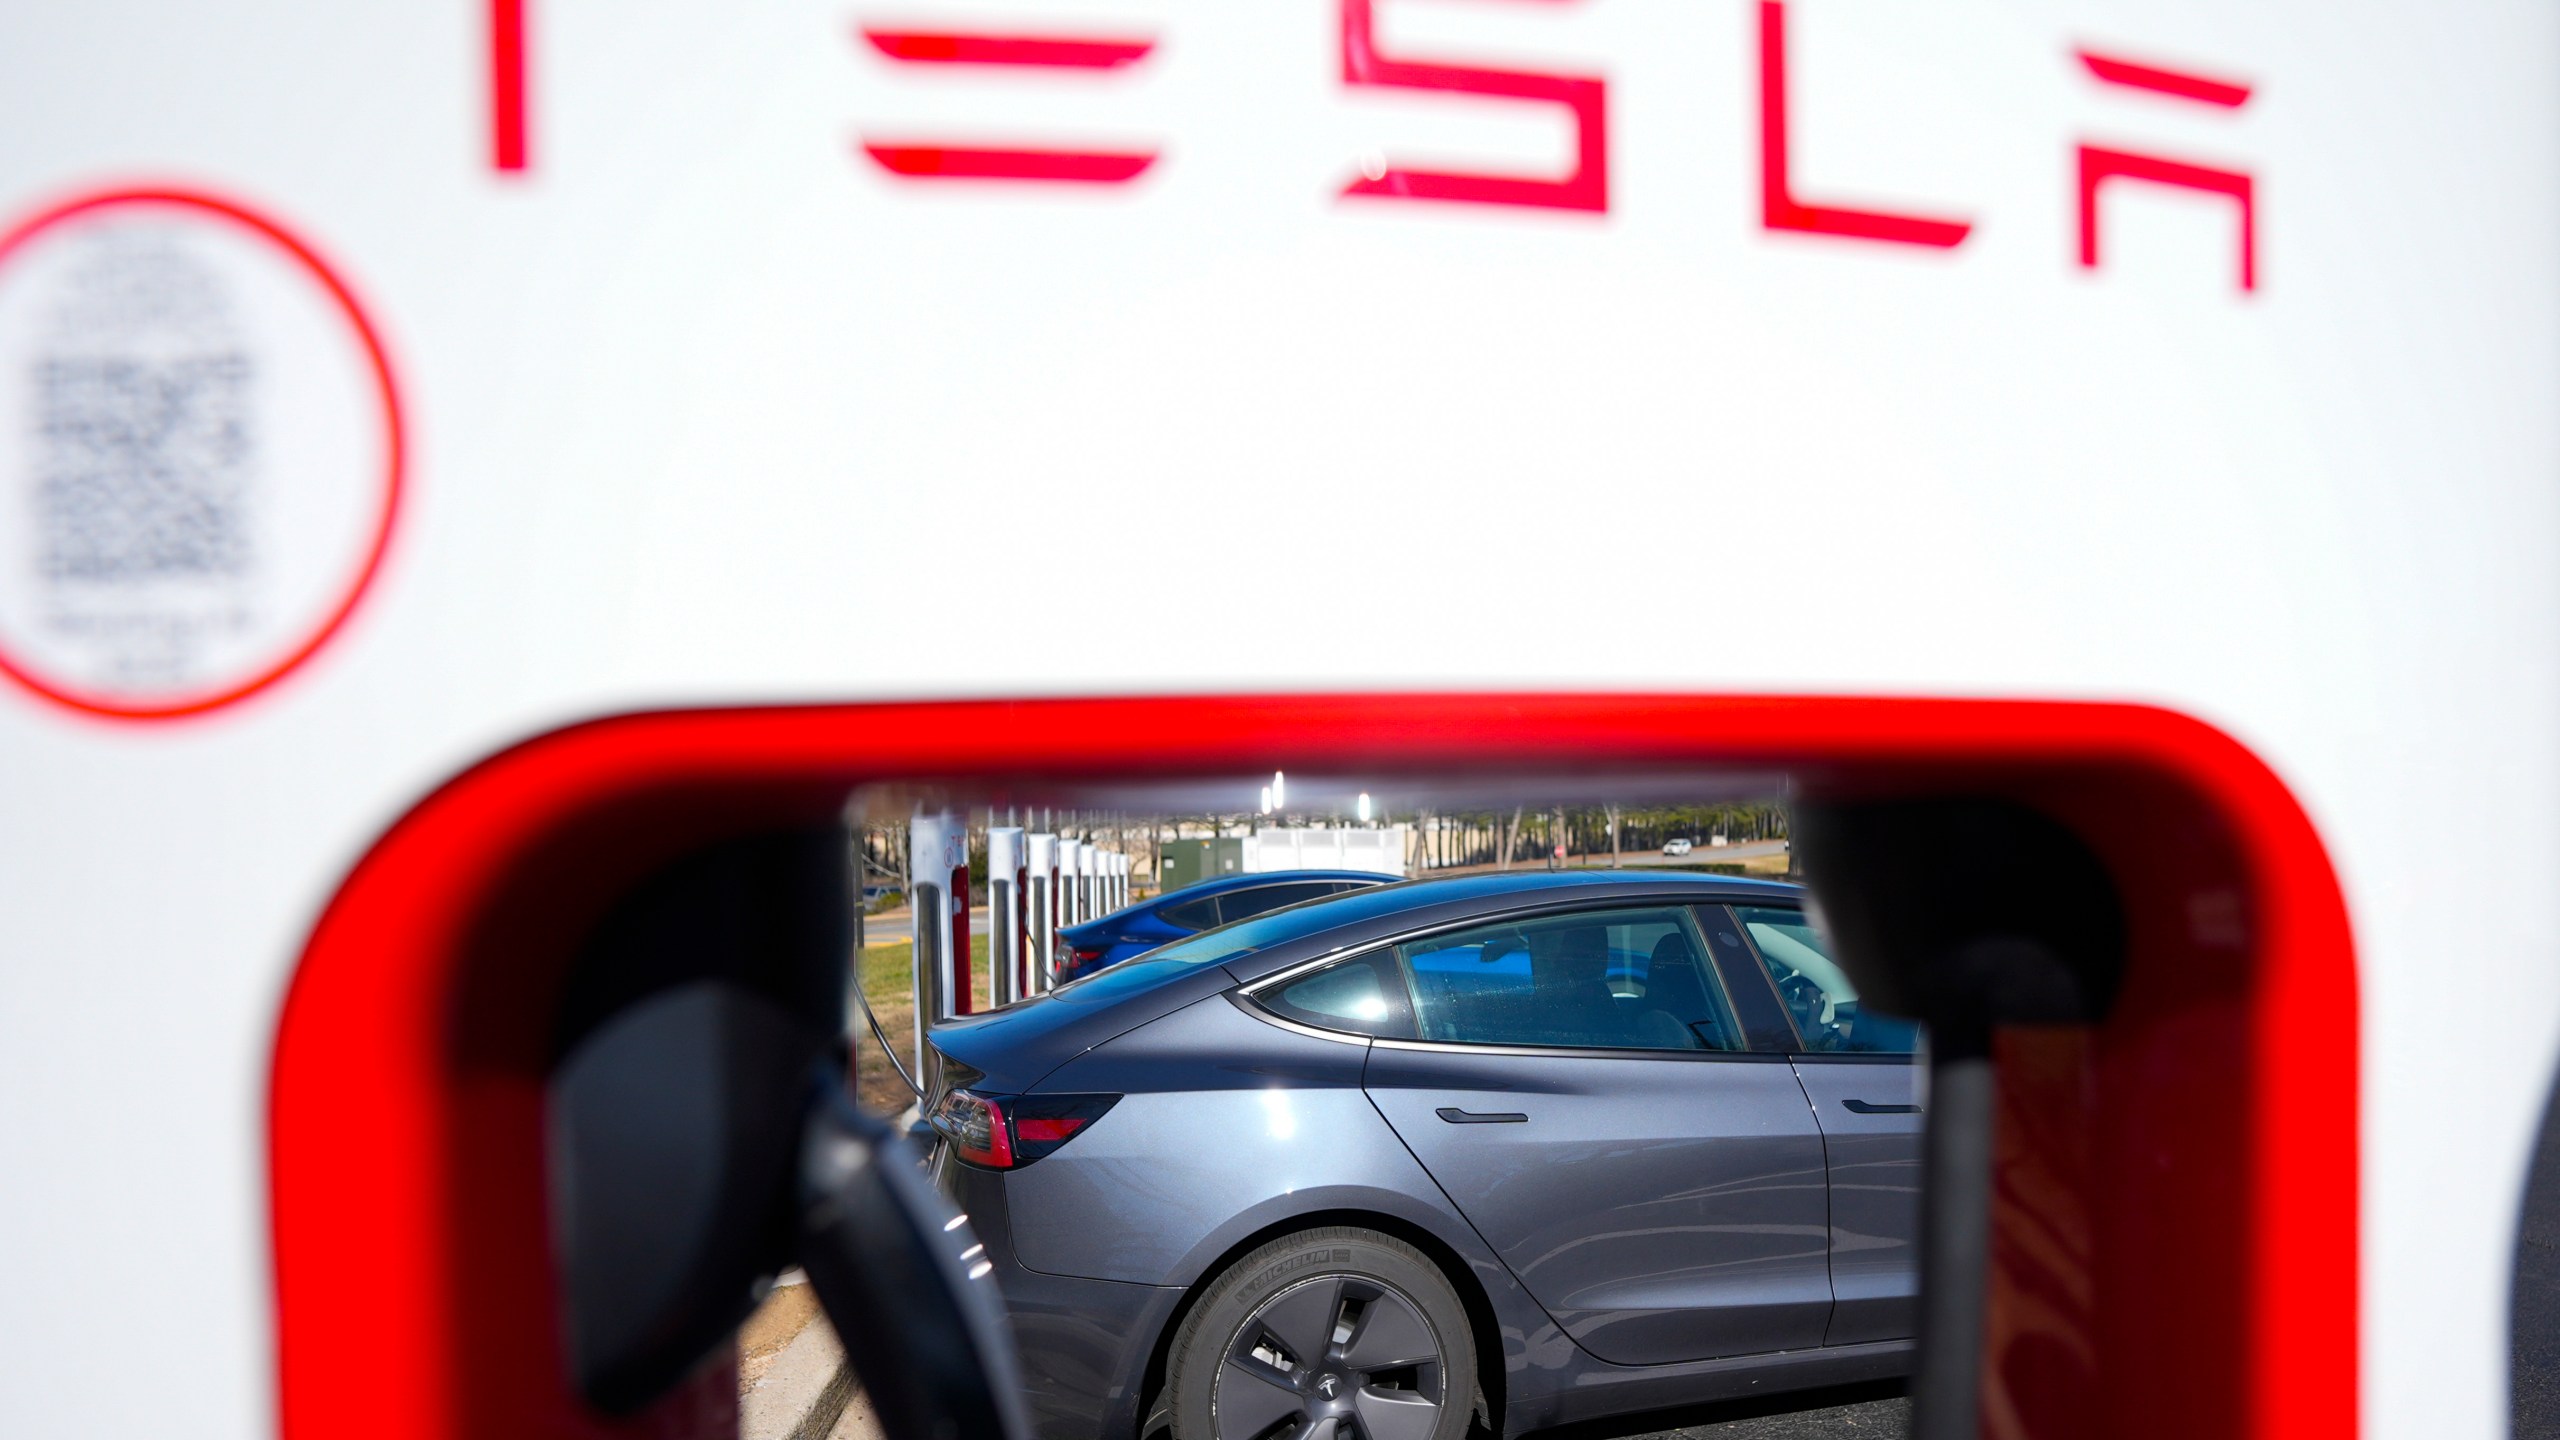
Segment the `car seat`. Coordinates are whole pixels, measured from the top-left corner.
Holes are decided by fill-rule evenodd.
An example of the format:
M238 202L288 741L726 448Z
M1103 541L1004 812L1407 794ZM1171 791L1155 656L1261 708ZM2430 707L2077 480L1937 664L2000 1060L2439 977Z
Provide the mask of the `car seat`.
M1692 1049L1736 1049L1721 1022L1706 988L1696 952L1685 934L1675 930L1656 941L1648 961L1645 1009L1639 1023L1646 1042L1659 1048Z
M1556 927L1529 936L1534 996L1541 1013L1536 1028L1552 1038L1547 1043L1612 1047L1638 1044L1626 1007L1606 982L1610 958L1605 926L1595 923Z

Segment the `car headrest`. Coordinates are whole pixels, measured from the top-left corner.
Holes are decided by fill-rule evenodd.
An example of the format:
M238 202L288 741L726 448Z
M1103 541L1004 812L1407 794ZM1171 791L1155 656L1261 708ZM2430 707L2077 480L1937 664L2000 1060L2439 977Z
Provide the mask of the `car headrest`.
M1541 983L1566 984L1604 981L1610 956L1604 929L1597 924L1560 927L1532 935L1531 946L1533 973Z

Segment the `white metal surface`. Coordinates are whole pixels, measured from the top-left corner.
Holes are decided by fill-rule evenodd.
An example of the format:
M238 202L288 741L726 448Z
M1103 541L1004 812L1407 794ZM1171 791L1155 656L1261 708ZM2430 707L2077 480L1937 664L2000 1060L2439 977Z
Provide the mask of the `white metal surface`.
M253 1436L271 1430L263 1102L277 1004L319 911L375 837L451 775L530 734L632 708L906 696L1483 685L2109 698L2160 702L2225 727L2277 767L2316 820L2344 879L2364 969L2366 1420L2381 1440L2501 1434L2506 1283L2525 1147L2560 1040L2560 413L2560 13L2541 3L1794 3L1796 176L1807 195L1971 221L1952 251L1771 231L1761 222L1749 4L1384 5L1389 44L1606 79L1612 152L1605 214L1342 198L1382 158L1554 172L1569 140L1558 111L1345 87L1338 5L1101 4L1076 18L1164 37L1127 83L1080 91L900 68L852 42L842 6L560 3L535 6L531 169L488 166L484 7L94 1L0 11L0 223L139 178L211 189L273 216L338 270L384 340L410 435L410 481L384 566L341 632L270 690L190 720L109 721L14 687L0 693L0 1225L13 1265L0 1313L0 1402L20 1432ZM975 644L1022 625L1017 589L961 583L960 554L1066 561L1110 604L1250 574L1245 597L1133 643ZM860 140L893 131L1159 146L1158 165L1127 188L929 187L866 162ZM2229 207L2162 191L2111 192L2102 267L2077 263L2072 147L2102 142L2245 169L2259 180L2258 289L2235 290ZM2226 114L2093 84L2074 46L2110 46L2251 80L2249 105ZM7 508L0 565L33 564L21 511Z

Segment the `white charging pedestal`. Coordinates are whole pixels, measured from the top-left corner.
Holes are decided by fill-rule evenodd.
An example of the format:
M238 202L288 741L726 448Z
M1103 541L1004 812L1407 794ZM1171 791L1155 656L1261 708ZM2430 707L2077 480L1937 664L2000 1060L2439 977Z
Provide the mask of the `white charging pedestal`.
M909 870L917 1026L914 1073L923 1080L926 1053L925 1032L932 1024L970 1010L968 908L969 884L966 826L956 816L918 814L910 823Z
M1052 987L1056 964L1056 933L1060 925L1059 898L1058 836L1036 832L1027 837L1028 875L1025 892L1027 922L1028 984L1030 993L1044 993Z
M992 1003L1001 1007L1024 997L1027 854L1023 829L1016 827L992 827L988 829L989 937Z

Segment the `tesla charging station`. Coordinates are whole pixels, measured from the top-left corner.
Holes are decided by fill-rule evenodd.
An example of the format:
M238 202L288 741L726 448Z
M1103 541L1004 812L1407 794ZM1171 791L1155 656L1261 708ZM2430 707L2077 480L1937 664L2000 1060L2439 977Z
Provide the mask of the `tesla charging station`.
M1061 924L1059 838L1049 833L1034 833L1028 837L1029 877L1027 889L1029 984L1035 994L1051 988L1056 966L1057 932Z
M1992 800L2067 826L2121 893L2126 923L2110 1004L1992 1025L1996 1134L1979 1373L1985 1427L2006 1438L2491 1440L2505 1431L2518 1197L2560 1045L2560 339L2560 14L2538 5L1899 5L1843 0L1115 8L1092 34L720 5L197 6L102 0L42 11L0 54L0 670L2 1147L11 1158L0 1380L19 1431L445 1440L733 1431L718 1368L637 1419L601 1419L572 1379L546 1138L561 1041L620 999L583 961L608 933L695 935L705 964L787 896L809 954L834 944L801 888L712 862L839 824L852 789L943 777L1227 787L1285 771L1493 784L1544 768L1788 776L1825 832L1807 865L1874 878L1879 834ZM932 535L959 524L997 554L1191 555L1250 536L1308 594L1360 594L1412 566L1433 613L1341 627L1243 605L1215 645L983 648L883 641L878 595L936 594L935 636L1011 633L1012 592L954 585ZM1610 614L1439 599L1446 556L1628 577L1712 575L1715 605L1671 591ZM944 996L965 1004L966 856L916 844L917 951ZM735 883L737 932L641 924L699 872ZM1069 842L1049 898L1064 922L1090 916ZM1910 913L1886 905L1860 922L1909 960Z
M946 1018L973 1010L969 910L970 885L966 825L959 818L945 814L918 814L910 823L910 909L913 919L916 1013L920 1017ZM924 1023L919 1020L917 1074L923 1073L922 1038Z
M1059 844L1061 913L1062 928L1079 924L1091 917L1086 906L1083 880L1085 843L1072 837L1061 837Z
M987 833L990 972L992 1003L1001 1007L1027 994L1024 977L1027 918L1026 897L1029 868L1025 831L1017 827L990 827Z

